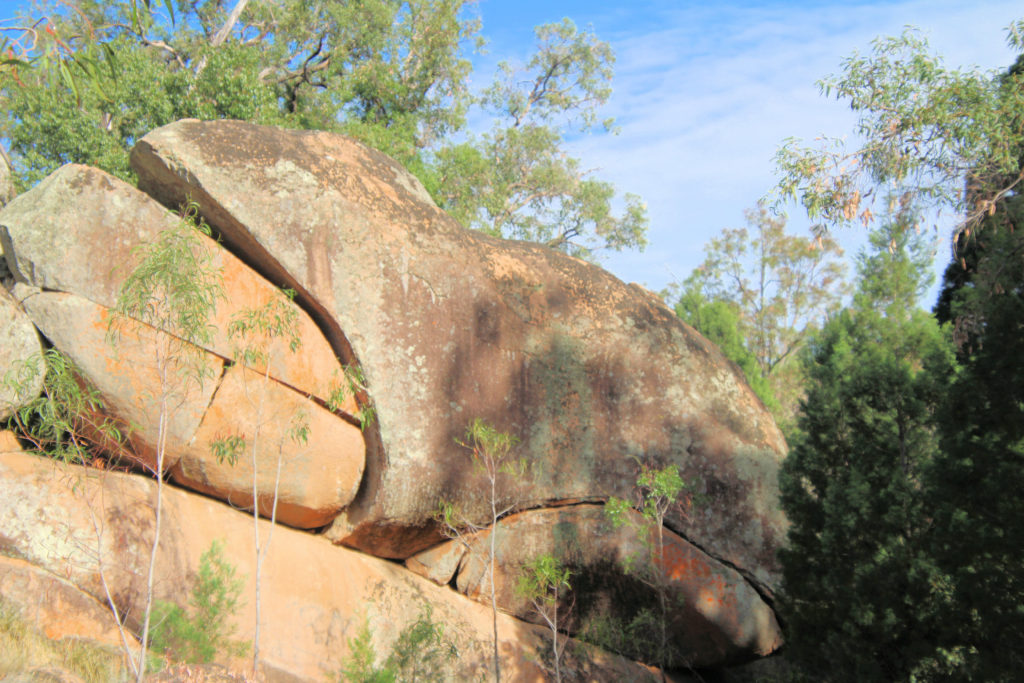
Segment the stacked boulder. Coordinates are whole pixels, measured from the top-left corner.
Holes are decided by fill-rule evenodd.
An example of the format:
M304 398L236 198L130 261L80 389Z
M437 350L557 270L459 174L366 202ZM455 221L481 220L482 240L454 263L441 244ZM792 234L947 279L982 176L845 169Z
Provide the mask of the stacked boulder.
M467 425L478 418L518 439L515 455L530 465L530 476L502 479L500 505L521 511L498 526L499 606L520 619L537 619L512 589L519 567L541 552L556 554L591 586L612 585L603 576L623 573L619 562L642 545L636 534L607 523L601 505L613 496L634 499L638 467L676 466L699 495L700 504L667 516L667 551L657 567L678 601L670 620L675 645L692 665L716 666L768 655L782 643L771 604L779 576L775 556L785 532L775 477L786 446L772 419L733 365L646 289L624 284L597 267L538 245L501 240L465 230L436 206L416 179L390 159L339 135L280 130L238 122L179 121L144 136L131 154L139 190L87 166L66 166L0 212L0 240L16 284L13 293L44 338L75 361L84 379L100 390L110 417L131 426L129 450L136 463L153 471L159 431L161 371L152 364L166 330L137 324L126 326L114 348L107 338L123 281L140 260L140 249L180 219L167 211L193 201L216 237L203 246L220 270L225 294L212 323L219 332L201 349L214 378L192 388L169 424L165 469L177 483L244 509L256 506L289 526L324 530L327 539L377 557L404 561L413 572L482 600L482 553L489 529L461 544L445 540L434 517L440 500L455 501L468 518L486 520L491 500L464 444ZM260 362L241 359L227 330L238 315L273 300L279 288L292 289L301 348L296 352L279 339ZM211 445L235 433L271 446L232 464L212 456ZM360 379L340 409L333 400L355 368ZM306 441L289 439L289 416L302 415ZM605 592L594 604L622 597Z

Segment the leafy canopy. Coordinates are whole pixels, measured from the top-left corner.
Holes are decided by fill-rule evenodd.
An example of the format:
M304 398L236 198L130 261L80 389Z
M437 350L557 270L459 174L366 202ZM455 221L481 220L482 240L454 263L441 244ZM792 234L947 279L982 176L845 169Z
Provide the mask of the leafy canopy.
M311 3L300 0L253 0L146 3L129 0L55 0L40 7L42 18L0 28L9 54L0 63L0 96L5 104L0 131L10 142L14 168L23 188L32 185L64 162L92 164L130 181L127 151L146 132L181 118L229 119L346 133L396 158L421 179L438 203L466 225L503 237L533 240L588 258L603 249L643 248L647 223L646 208L634 194L618 200L614 186L597 178L566 152L566 135L593 131L611 91L613 55L607 44L568 21L537 27L537 50L524 66L502 64L492 86L471 93L469 50L481 44L480 22L472 17L466 0L339 0ZM478 136L467 129L467 113L474 107L493 122L488 132Z
M787 140L776 156L780 198L798 201L823 231L858 221L868 226L878 214L891 211L895 202L909 200L922 209L946 209L961 217L957 231L973 229L984 216L994 213L998 202L1014 191L1024 177L1018 163L1024 132L1019 125L1024 103L1024 91L1007 83L1008 79L979 71L947 68L940 57L931 53L926 38L910 27L901 36L875 39L869 55L854 54L844 61L842 72L819 81L822 93L848 103L858 117L854 132L861 143L852 147L842 138L823 137L816 146L807 146L795 139ZM1024 49L1024 21L1017 21L1008 28L1008 43L1016 50ZM875 199L888 203L879 212Z

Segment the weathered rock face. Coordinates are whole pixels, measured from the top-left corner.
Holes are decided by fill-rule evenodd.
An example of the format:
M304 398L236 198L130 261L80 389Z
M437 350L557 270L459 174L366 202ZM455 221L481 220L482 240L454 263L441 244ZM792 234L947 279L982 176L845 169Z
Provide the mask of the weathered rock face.
M628 624L644 606L657 610L657 601L651 601L650 590L622 570L625 562L644 563L650 552L636 533L641 524L638 514L630 523L616 529L606 517L603 506L579 505L531 511L511 515L499 525L495 546L497 600L502 609L522 619L542 623L529 602L514 590L523 566L540 555L552 554L573 572L578 593L566 596L564 605L575 605L575 611L563 610L565 627L576 633L592 620L614 618ZM712 559L674 533L664 531L664 560L656 566L667 591L669 611L666 621L672 648L684 662L697 667L748 660L769 654L782 644L781 632L773 612L738 572ZM450 541L406 560L407 567L444 586L454 580L459 591L489 604L490 592L488 562L491 528L467 539Z
M108 342L107 335L110 316L108 309L80 296L61 292L40 291L18 284L13 290L36 325L49 340L75 363L88 383L99 391L110 414L117 417L123 426L134 425L127 439L138 459L152 470L156 465L155 449L158 437L161 388L160 371L155 361L154 350L167 341L166 334L144 325L121 328L116 348ZM209 381L200 385L192 382L175 387L174 402L177 406L167 423L167 449L164 462L165 469L174 465L184 454L216 389L216 382ZM204 358L212 374L219 375L223 361L217 357ZM175 375L183 369L174 363L170 374Z
M252 503L253 469L250 449L234 464L218 462L212 444L226 435L242 436L255 451L261 512L270 515L275 489L278 493L277 519L300 529L326 525L354 497L361 480L364 448L360 430L290 389L238 364L227 369L219 356L203 354L212 377L201 384L190 382L173 387L164 470L186 485L247 509ZM161 394L167 389L153 351L164 343L166 334L144 325L120 328L116 346L112 348L107 338L109 310L73 294L34 291L20 285L15 288L28 312L47 338L73 360L87 382L102 394L108 411L124 425L131 451L152 471L156 468ZM287 436L295 418L302 420L309 431L307 442L297 442ZM174 376L181 370L172 364L169 375Z
M447 680L474 680L489 669L491 611L453 592L415 576L395 564L332 545L323 538L285 528L275 529L262 574L261 647L266 681L332 681L349 651L349 643L368 622L377 653L387 653L399 632L417 618L420 605L432 604L434 621L447 625L445 631L458 649L459 657L445 662ZM45 575L66 577L65 581L105 605L104 578L121 612L133 626L142 612L147 561L152 540L155 481L141 477L59 464L25 453L0 453L0 531L3 553ZM222 504L178 489L164 490L164 528L156 564L156 597L184 604L202 552L218 539L244 581L243 596L246 603L235 617L238 639L252 639L254 619L255 561L252 543L252 520ZM539 681L545 678L535 662L545 645L543 630L499 614L500 648L508 681ZM599 655L574 673L584 680L650 680L649 670L617 657ZM270 524L261 520L258 531L266 541Z
M7 204L14 197L16 193L11 171L11 167L6 155L6 153L0 152L0 206Z
M777 506L776 473L785 445L770 416L722 354L641 287L626 286L603 270L537 245L499 240L465 231L433 204L420 184L394 162L347 139L324 133L275 130L242 123L181 121L148 134L131 155L142 189L169 206L191 197L228 246L267 278L292 286L341 357L359 361L365 373L378 418L369 440L366 475L357 499L336 521L330 535L346 544L384 556L403 558L438 542L430 517L441 496L455 497L479 513L485 506L465 450L455 443L475 417L520 437L519 454L540 465L542 474L524 486L506 488L504 497L534 508L565 500L600 501L612 495L629 497L636 475L634 457L653 465L676 464L710 502L689 516L669 518L670 527L770 590L776 582L775 550L783 540L784 520Z
M70 582L20 559L0 556L0 595L17 607L21 615L35 625L50 639L75 638L88 639L118 649L122 647L121 635L107 606L79 589ZM124 635L130 648L138 648L138 642L129 632Z
M79 166L65 166L10 204L0 216L0 232L18 283L14 290L43 335L75 362L87 382L98 389L110 414L131 431L128 440L135 458L153 471L156 466L162 396L170 394L164 467L177 481L241 507L252 506L254 459L260 511L269 515L277 491L277 519L294 527L313 528L327 524L354 498L362 478L365 448L361 431L352 418L337 417L308 396L326 399L333 383L341 382L341 366L311 318L289 302L303 346L303 353L292 353L285 338L262 340L267 361L245 367L230 360L241 342L228 336L229 323L241 312L259 309L278 295L273 286L210 240L200 247L210 253L223 281L224 299L212 321L217 333L207 349L193 349L210 376L201 383L178 380L194 360L190 351L161 352L173 339L163 331L129 321L115 323L116 344L110 342L111 312L124 278L142 260L137 248L155 240L159 232L178 221L153 200L103 172ZM212 443L228 436L242 436L250 447L234 465L217 461ZM288 432L301 424L309 431L305 443L288 438ZM352 414L358 409L350 396L344 406Z
M251 451L232 464L218 461L211 454L211 444L226 433L244 434L249 444L255 446L258 500L261 514L271 518L274 504L274 492L278 490L276 518L298 528L315 528L330 523L341 508L353 499L360 483L363 469L363 442L360 430L291 390L247 368L237 365L226 369L217 387L217 392L191 442L187 456L180 459L170 473L175 480L191 489L215 495L238 507L251 509L254 468ZM292 433L300 426L308 431L304 441L296 441Z
M38 336L31 321L15 300L4 288L0 286L0 421L6 420L18 406L38 395L41 391L43 376L41 371L30 378L26 377L20 382L15 375L33 356L38 357L41 363L41 349ZM8 373L13 373L9 378L16 383L10 386L6 380Z

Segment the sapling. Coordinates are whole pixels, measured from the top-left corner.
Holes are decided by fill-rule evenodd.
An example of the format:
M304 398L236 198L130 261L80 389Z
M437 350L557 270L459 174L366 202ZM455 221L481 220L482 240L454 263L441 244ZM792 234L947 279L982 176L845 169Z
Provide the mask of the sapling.
M656 625L658 640L655 653L655 661L662 666L672 664L675 654L668 640L668 617L670 589L665 571L665 519L673 508L684 514L693 503L693 496L689 491L689 485L681 476L677 467L671 464L660 469L641 464L641 470L636 482L637 494L634 502L614 497L610 498L605 508L606 513L616 528L627 525L634 529L645 549L643 553L626 557L624 563L625 571L653 589L658 600L659 612Z
M457 648L444 636L444 626L434 621L431 607L428 602L422 606L416 620L403 629L394 643L390 653L382 664L378 666L368 619L364 622L356 636L348 641L350 654L344 661L338 679L349 683L395 683L399 681L413 683L420 681L424 683L446 680L442 671L443 663L457 655Z
M270 524L265 540L261 539L259 520L261 495L267 493L260 490L260 463L267 448L275 448L274 444L266 444L262 432L265 424L274 417L269 417L265 391L256 391L258 398L252 412L253 420L252 427L247 435L234 434L223 437L212 444L213 452L217 460L233 466L241 455L248 454L252 470L251 485L254 546L255 556L255 621L252 645L252 672L254 677L258 675L260 656L262 571L273 535L279 498L281 474L284 463L284 443L276 443L276 460L270 508ZM296 354L302 345L298 332L298 313L292 301L296 292L285 289L258 308L237 312L228 327L228 336L238 344L234 351L235 362L248 367L263 367L263 381L270 381L271 368L277 359L273 356L279 339L285 341L290 354ZM308 437L308 422L302 412L288 416L289 423L288 435L297 444L304 444Z
M503 478L521 479L526 475L528 468L525 460L512 458L512 450L519 440L509 434L499 431L477 418L468 426L464 440L456 441L471 452L475 471L484 475L489 492L487 500L490 516L483 522L471 518L461 506L449 500L441 500L436 516L443 526L445 532L450 538L457 539L469 550L466 535L478 533L489 526L491 530L486 561L486 575L489 583L492 614L493 650L495 681L501 681L498 641L495 571L496 545L500 519L518 507L516 502L509 503L499 488L499 483Z
M223 543L216 539L201 556L198 572L191 590L187 610L174 603L157 600L154 606L152 648L171 657L174 661L192 663L210 663L218 653L239 657L247 650L247 643L231 639L235 629L229 620L239 606L243 579L236 576L236 570L223 556Z
M567 640L559 634L560 615L559 608L561 600L570 589L570 580L571 572L553 554L543 554L525 564L517 580L516 592L530 602L536 612L550 628L555 681L561 682L561 659Z
M144 679L152 608L156 561L162 528L164 463L168 445L168 427L173 414L181 407L190 388L199 387L214 374L206 361L202 347L212 342L214 329L210 322L217 300L224 296L220 273L213 263L213 251L201 241L210 235L210 228L198 218L198 206L190 203L182 212L181 219L158 234L154 242L137 249L141 263L124 279L110 322L107 339L115 346L120 334L127 330L140 331L148 326L157 330L153 352L153 360L158 378L158 419L155 460L151 467L157 483L153 537L147 571L146 590L140 649L135 670L138 683Z

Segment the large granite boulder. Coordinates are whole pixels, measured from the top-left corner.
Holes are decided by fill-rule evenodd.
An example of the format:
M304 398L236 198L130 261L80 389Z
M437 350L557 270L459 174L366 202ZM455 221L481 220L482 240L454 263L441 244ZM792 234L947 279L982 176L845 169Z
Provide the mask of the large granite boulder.
M651 292L623 283L601 269L539 245L504 241L466 230L434 205L418 181L393 161L344 137L320 132L280 130L238 122L180 121L147 134L131 153L141 189L171 207L190 197L226 245L270 280L293 288L341 359L362 367L378 418L367 436L367 466L359 496L335 521L329 535L340 542L384 557L405 558L439 542L432 516L440 497L456 498L472 516L484 517L488 505L466 450L456 442L476 417L520 438L517 454L538 465L539 476L501 491L503 502L541 508L566 501L605 501L609 496L632 497L636 459L653 466L676 464L708 501L688 516L671 516L667 525L715 559L735 568L769 595L778 578L775 551L783 541L785 522L777 503L776 473L786 444L767 411L721 352L680 320Z

